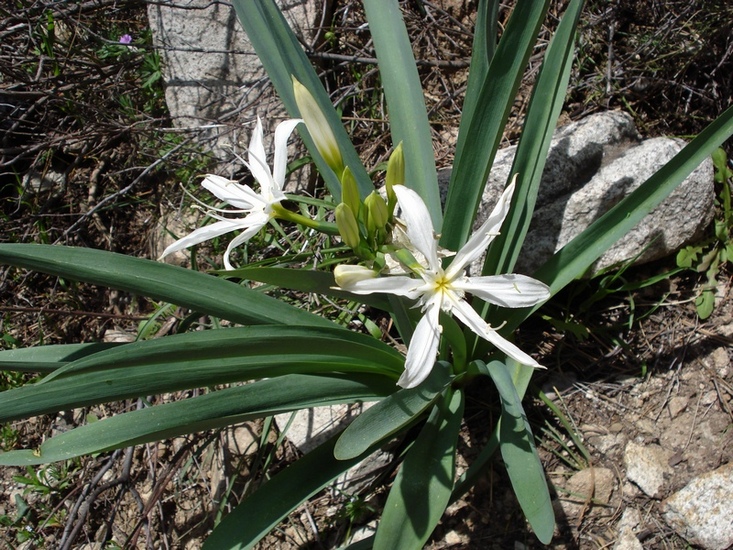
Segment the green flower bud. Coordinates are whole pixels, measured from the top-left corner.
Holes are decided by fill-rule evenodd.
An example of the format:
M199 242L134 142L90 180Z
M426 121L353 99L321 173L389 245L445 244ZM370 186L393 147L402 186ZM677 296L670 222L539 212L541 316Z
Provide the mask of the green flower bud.
M389 220L389 214L387 205L380 195L375 190L369 195L367 196L364 202L367 212L367 226L370 232L370 233L385 228Z
M347 205L355 216L358 217L361 206L361 199L356 180L348 166L344 168L341 178L342 192L341 201Z
M386 187L388 202L388 211L391 217L397 202L394 190L394 185L403 185L405 181L405 166L402 142L400 142L390 156L387 167L386 180Z
M328 121L309 90L293 76L292 79L295 98L300 114L317 149L320 154L332 170L340 177L344 167L338 144Z
M359 247L361 240L358 223L352 211L348 205L342 202L336 207L335 212L336 224L340 234L345 244L355 250Z

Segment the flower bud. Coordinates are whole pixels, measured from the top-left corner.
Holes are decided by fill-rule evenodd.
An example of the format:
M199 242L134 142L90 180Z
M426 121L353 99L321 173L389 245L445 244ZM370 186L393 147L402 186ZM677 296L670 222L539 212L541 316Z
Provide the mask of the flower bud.
M347 205L355 216L358 217L361 206L361 199L356 180L348 166L344 168L341 178L342 192L341 201Z
M334 276L336 284L340 287L347 290L355 283L365 280L377 277L377 273L371 269L358 265L345 265L337 265L334 270Z
M367 226L370 233L377 230L384 229L389 221L388 207L384 200L375 190L369 195L367 196L364 202L367 212Z
M344 243L351 248L355 249L359 247L361 240L358 223L352 211L347 204L342 202L335 208L335 217L337 227Z
M386 176L386 187L388 202L388 213L392 217L397 201L394 191L394 185L403 185L405 181L405 167L402 143L401 141L393 151L388 161Z
M338 144L328 121L309 90L293 76L292 80L295 99L301 116L318 151L332 170L340 177L344 167Z

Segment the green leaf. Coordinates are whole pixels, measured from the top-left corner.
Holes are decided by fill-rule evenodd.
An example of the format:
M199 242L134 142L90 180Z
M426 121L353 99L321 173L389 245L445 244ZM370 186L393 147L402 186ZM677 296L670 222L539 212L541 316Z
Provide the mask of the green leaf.
M307 499L325 487L340 475L365 458L366 454L350 460L339 461L333 457L333 449L336 439L332 438L291 465L271 479L235 508L215 529L203 545L203 550L239 550L250 549L280 521Z
M419 387L408 389L401 389L368 409L353 421L341 435L335 447L335 457L341 460L347 460L358 456L377 443L415 423L423 413L439 398L441 393L450 382L449 366L439 361L426 380Z
M49 373L75 360L122 345L118 343L91 343L83 344L48 345L0 351L0 370L9 370L27 372Z
M513 105L522 76L549 4L549 0L518 0L494 55L478 95L474 111L467 124L461 124L453 169L448 190L441 244L451 250L458 250L468 238L484 187L510 111Z
M492 243L483 268L484 276L511 272L519 255L531 221L541 180L554 131L563 106L573 60L575 33L583 4L583 0L571 0L548 47L530 100L520 140L518 144L511 172L518 175L516 187L513 198L514 204L503 224L500 233Z
M392 307L388 298L382 295L357 296L348 292L335 289L336 284L332 272L272 267L246 267L225 272L227 275L274 285L302 292L312 292L344 299L355 300L384 311L390 311Z
M72 247L30 244L0 244L0 263L21 267L70 279L117 289L186 307L198 312L244 324L277 324L323 326L337 326L326 319L299 309L263 294L206 274L149 260L131 257L106 251Z
M77 360L57 370L39 383L0 392L0 422L114 400L289 374L371 373L383 376L394 382L402 371L404 359L396 350L369 336L342 330L310 327L254 326L174 335L160 339L127 344Z
M500 421L500 449L515 493L525 515L539 540L544 544L549 544L553 535L555 523L553 509L542 465L534 443L534 439L511 374L507 366L497 360L486 366L501 396L502 414Z
M78 456L171 438L185 434L219 428L253 419L311 407L375 400L394 391L394 384L384 377L372 375L328 376L287 375L254 383L212 392L201 396L121 414L81 426L47 440L37 449L11 451L0 454L0 465L17 465L40 464L65 460Z
M381 80L387 101L391 131L394 145L403 144L406 172L409 176L405 184L414 189L423 199L430 212L435 230L440 232L442 217L431 132L426 111L423 92L410 41L397 0L364 0L363 4L379 65Z
M417 439L408 452L391 489L375 537L374 546L375 550L389 550L397 548L401 550L420 550L440 520L450 499L455 472L455 450L464 410L464 396L461 390L449 390L440 404L435 407Z
M240 21L258 56L289 113L295 117L299 116L292 86L292 76L296 77L310 91L328 121L338 143L345 165L349 167L356 179L361 194L364 198L374 189L373 185L330 99L297 38L289 27L280 10L273 0L233 0L233 4ZM336 202L340 200L340 181L321 157L307 132L300 133L318 168Z
M697 313L700 319L703 320L707 319L713 312L715 304L715 290L707 288L703 290L701 294L696 298L695 302Z
M471 57L469 76L464 100L459 133L463 133L471 120L484 82L497 45L498 15L500 0L480 0L477 11Z

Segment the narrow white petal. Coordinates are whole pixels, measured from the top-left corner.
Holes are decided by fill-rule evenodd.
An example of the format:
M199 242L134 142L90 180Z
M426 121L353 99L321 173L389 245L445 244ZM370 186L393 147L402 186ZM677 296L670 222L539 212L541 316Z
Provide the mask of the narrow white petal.
M411 388L417 386L430 374L435 362L440 339L441 329L439 322L440 306L432 301L426 308L423 316L419 322L412 337L405 362L405 370L398 381L398 385L404 388Z
M406 232L409 239L415 247L426 259L429 269L435 272L439 270L441 266L437 252L437 241L429 212L420 196L414 191L402 185L396 185L394 189L401 211L401 216L406 225Z
M273 181L274 179L275 189L283 190L287 166L287 155L288 139L297 125L302 122L302 119L290 119L282 122L277 126L274 137Z
M516 176L508 186L507 186L496 205L487 219L458 252L452 261L447 271L447 276L451 278L459 274L467 266L482 255L488 246L498 233L509 211L512 197L514 191Z
M533 306L549 298L550 294L549 288L543 283L530 277L518 274L504 274L496 276L470 277L453 282L453 287L470 293L489 303L509 308L517 308Z
M419 280L404 276L389 276L387 277L382 277L359 280L341 287L345 290L352 293L362 295L377 293L384 293L407 297L413 299L417 298L421 293L416 289L424 283Z
M201 185L219 199L241 210L250 210L262 202L261 197L252 191L249 187L216 175L207 175Z
M263 197L269 197L273 189L272 175L267 163L267 157L263 142L264 140L262 124L258 116L256 125L251 138L248 150L248 167L256 181L260 184Z
M241 221L241 226L244 230L230 242L223 257L225 269L230 270L235 269L230 262L230 255L233 249L250 239L266 225L269 220L269 216L261 212L256 212L249 215Z
M451 312L475 333L479 336L490 342L497 348L520 363L535 367L541 366L530 356L500 335L488 325L472 307L465 300L461 300L455 304Z
M195 245L235 230L241 227L240 220L221 220L197 229L186 236L176 241L170 245L164 250L159 259L160 259L172 253Z
M492 329L489 329L483 337L494 345L498 349L511 358L522 364L536 368L544 368L538 362L515 345L507 340L498 333Z

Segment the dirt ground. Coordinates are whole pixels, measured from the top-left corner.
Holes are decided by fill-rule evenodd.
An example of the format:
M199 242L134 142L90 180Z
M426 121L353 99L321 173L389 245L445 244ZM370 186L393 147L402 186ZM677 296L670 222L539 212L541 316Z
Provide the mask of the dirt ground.
M564 321L565 331L541 318L523 327L520 337L549 369L536 377L526 403L556 505L558 528L551 548L601 549L613 546L619 535L618 523L625 511L639 511L635 532L646 549L680 549L690 547L663 521L663 501L695 476L731 462L733 451L733 368L730 363L733 328L730 269L721 272L716 307L712 317L700 322L693 306L701 280L696 273L681 273L640 291L614 293L583 308L599 290L599 281L575 283L541 312L546 318ZM182 193L175 184L196 185L207 163L195 146L164 130L170 126L162 96L163 83L155 80L154 56L142 41L138 46L148 56L115 57L114 42L123 31L143 36L147 25L143 1L63 3L56 13L57 33L66 25L84 39L68 49L43 41L50 1L22 1L17 12L0 11L0 200L3 204L0 234L2 242L44 242L101 248L144 257L151 256L149 228ZM0 546L11 548L197 548L216 521L268 477L285 467L300 453L270 422L261 421L219 432L202 434L33 469L3 468L0 472ZM733 49L729 32L733 11L726 1L619 2L588 2L578 38L578 59L562 120L576 120L599 110L621 108L631 113L644 136L695 134L732 101ZM0 344L1 348L131 337L156 306L143 299L4 267L0 271ZM540 548L517 506L502 466L497 460L474 489L450 507L427 547L466 549ZM303 505L264 540L259 548L333 548L375 519L394 471L388 468L354 498L330 488ZM472 2L447 1L430 4L431 19L412 8L405 13L420 59L467 61ZM449 165L466 65L430 63L422 66L439 166ZM100 417L141 406L139 399L42 417L1 427L0 448L32 447L44 438L82 422L90 414ZM496 396L489 384L471 388L460 446L460 467L470 463L497 418ZM665 471L659 489L650 496L627 478L628 444L653 446ZM380 161L390 144L369 138L375 113L363 97L348 106L345 115L362 134L368 161ZM346 32L360 25L358 9L342 1L333 14L346 30L332 53L373 55L364 36ZM67 175L64 187L33 191L21 177L25 172L52 170ZM543 48L539 47L506 133L506 144L516 141L529 86ZM629 271L627 278L636 282L673 268L674 258ZM0 388L14 387L27 377L0 372ZM343 85L337 66L324 71L332 91ZM376 78L373 72L362 72L365 90ZM119 96L130 96L126 112L120 110ZM23 117L6 109L21 101ZM196 394L192 391L155 399L175 399ZM555 3L550 13L559 13L564 2ZM545 44L551 28L546 28L539 42ZM54 71L63 66L63 83Z

